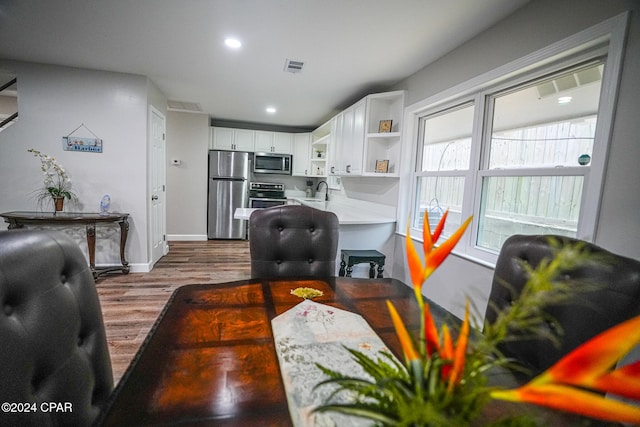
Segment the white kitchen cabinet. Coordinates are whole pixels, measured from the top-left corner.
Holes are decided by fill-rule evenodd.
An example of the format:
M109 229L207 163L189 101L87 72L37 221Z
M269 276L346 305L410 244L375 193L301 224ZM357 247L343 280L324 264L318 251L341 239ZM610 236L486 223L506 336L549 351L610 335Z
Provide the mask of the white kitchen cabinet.
M293 133L278 132L274 132L273 148L273 152L283 154L293 154Z
M330 189L339 190L341 189L341 177L339 174L339 169L337 161L340 154L339 149L338 142L336 137L337 133L338 119L334 116L327 124L330 130L327 148L327 153L326 170L328 186Z
M311 133L298 133L293 136L294 140L293 145L293 164L292 175L297 176L309 176L311 169L310 161L311 153Z
M344 176L358 176L362 174L362 167L364 143L365 129L366 99L363 99L342 112L341 128L338 131L337 135L339 150L341 154L339 161L339 173Z
M327 177L327 163L328 153L331 135L331 122L327 122L311 133L311 142L310 165L312 175L318 177Z
M216 127L212 127L211 132L210 149L215 149L254 152L254 140L255 132L252 130Z
M401 156L401 133L404 108L405 91L395 91L369 95L343 111L334 117L327 159L327 177L336 177L334 183L339 187L339 177L356 176L399 177L399 163ZM380 129L381 121L391 121L390 130ZM386 165L386 172L381 172L378 165Z
M293 170L292 174L296 176L317 177L327 177L327 151L329 143L330 133L330 122L328 126L323 125L310 133L294 134L293 155Z
M269 152L283 154L292 154L293 137L292 133L264 131L255 131L255 152Z
M341 140L341 136L343 114L341 112L332 118L330 146L327 161L327 173L329 177L339 177L340 175Z

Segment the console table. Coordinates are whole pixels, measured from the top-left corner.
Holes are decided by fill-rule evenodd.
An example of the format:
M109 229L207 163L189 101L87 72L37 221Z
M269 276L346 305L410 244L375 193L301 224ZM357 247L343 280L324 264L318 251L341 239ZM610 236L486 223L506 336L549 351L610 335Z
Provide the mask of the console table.
M46 224L60 226L85 224L90 267L95 279L100 275L109 272L119 270L126 275L130 270L128 263L125 258L125 248L129 230L128 213L116 213L112 212L103 214L97 213L49 212L23 211L15 211L0 214L9 225L8 229L16 229L23 228L25 224L37 224L41 225ZM95 263L95 247L96 233L95 228L97 223L118 223L120 227L120 252L121 266L108 266L96 268Z

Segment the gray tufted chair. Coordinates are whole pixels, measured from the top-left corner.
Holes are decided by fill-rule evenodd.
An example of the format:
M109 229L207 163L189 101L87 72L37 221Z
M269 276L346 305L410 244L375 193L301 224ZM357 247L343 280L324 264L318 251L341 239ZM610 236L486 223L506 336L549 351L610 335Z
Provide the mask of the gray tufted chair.
M286 205L253 211L249 221L249 234L252 277L278 277L309 276L320 277L335 276L335 268L339 231L338 219L334 213L318 210L307 206Z
M564 331L559 337L561 344L559 348L548 340L525 339L510 341L501 348L507 356L515 358L535 375L547 369L567 353L599 333L623 321L640 314L640 262L632 259L613 254L593 244L585 243L590 253L594 255L587 264L565 273L562 279L577 287L589 286L590 290L576 293L574 300L567 304L549 306L545 310L553 321L549 321L543 331L558 335L560 329ZM534 236L515 235L506 240L501 250L496 264L489 305L485 318L491 322L495 319L496 313L492 305L499 309L509 305L517 293L522 289L528 278L522 266L523 261L535 267L545 258L551 258L553 253L549 241L549 237L563 242L576 243L575 239L557 236ZM504 286L505 281L510 287Z
M101 310L92 274L85 258L76 243L63 234L39 230L0 231L0 343L0 402L30 403L35 412L0 412L0 425L39 426L87 426L92 424L113 389L113 378ZM49 407L49 401L61 405Z

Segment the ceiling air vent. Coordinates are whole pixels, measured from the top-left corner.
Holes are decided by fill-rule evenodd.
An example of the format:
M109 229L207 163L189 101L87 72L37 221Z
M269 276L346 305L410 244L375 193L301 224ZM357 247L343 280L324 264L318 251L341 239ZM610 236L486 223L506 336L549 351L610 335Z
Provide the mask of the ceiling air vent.
M193 112L202 112L202 108L201 108L200 104L192 102L187 102L171 100L168 100L168 106L167 104L168 109L176 111Z
M301 73L304 65L304 62L300 61L287 59L285 63L284 71L286 72L295 73Z

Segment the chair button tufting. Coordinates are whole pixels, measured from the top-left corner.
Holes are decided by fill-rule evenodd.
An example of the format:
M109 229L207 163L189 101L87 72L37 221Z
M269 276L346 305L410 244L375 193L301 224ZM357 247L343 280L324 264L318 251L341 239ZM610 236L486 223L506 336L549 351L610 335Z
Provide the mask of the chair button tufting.
M281 264L282 262L282 260L278 259L276 260L276 264Z
M313 258L309 258L308 261L309 265L310 264L314 262L314 259Z
M10 304L5 304L3 308L4 313L8 316L9 316L14 313L12 312L14 311L13 306L9 305Z
M309 228L310 233L311 232L314 232L315 228L313 226Z
M278 226L277 230L279 231L283 231L283 227L282 226Z

